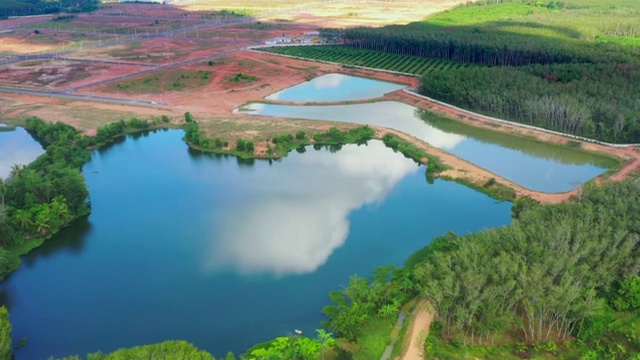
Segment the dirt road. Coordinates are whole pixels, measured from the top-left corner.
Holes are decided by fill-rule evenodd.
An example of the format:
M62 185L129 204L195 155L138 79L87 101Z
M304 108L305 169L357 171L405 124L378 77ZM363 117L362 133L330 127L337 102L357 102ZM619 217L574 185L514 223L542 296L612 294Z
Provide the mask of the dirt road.
M424 359L424 342L428 334L429 328L434 318L433 312L430 309L430 305L426 300L422 300L417 306L412 318L412 323L411 325L409 346L408 346L407 350L401 359L404 360L419 360Z

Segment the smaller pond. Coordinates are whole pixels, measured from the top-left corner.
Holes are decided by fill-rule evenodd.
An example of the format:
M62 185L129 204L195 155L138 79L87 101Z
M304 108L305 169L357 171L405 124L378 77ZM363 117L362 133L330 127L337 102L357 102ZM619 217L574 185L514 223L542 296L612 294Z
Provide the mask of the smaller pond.
M42 146L32 138L30 134L23 128L14 128L3 126L0 129L0 178L4 179L8 177L11 171L11 167L16 164L25 165L29 164L44 152Z
M563 146L544 143L530 139L512 136L494 131L472 127L453 120L440 117L410 105L393 101L381 101L369 103L338 105L297 106L253 103L242 109L252 114L329 121L339 121L392 128L414 136L434 146L442 149L529 189L547 192L562 192L572 190L577 183L584 182L600 174L613 164L608 158Z
M339 74L328 74L272 94L265 98L271 100L305 102L334 102L370 99L380 97L387 93L395 91L406 87L405 85L351 76Z

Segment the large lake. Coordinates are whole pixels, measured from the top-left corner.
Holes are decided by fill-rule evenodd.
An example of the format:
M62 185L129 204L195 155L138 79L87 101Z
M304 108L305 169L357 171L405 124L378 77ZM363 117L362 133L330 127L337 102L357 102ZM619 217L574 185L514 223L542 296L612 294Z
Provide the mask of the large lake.
M461 234L510 223L510 203L501 203L457 183L436 180L432 186L425 181L424 168L372 140L367 146L348 145L340 150L308 147L305 153L294 152L279 162L242 162L232 157L211 156L189 151L182 139L183 131L173 130L127 138L108 148L96 152L84 169L94 208L89 218L81 219L24 258L21 268L1 283L3 302L9 307L15 340L28 338L26 346L15 352L17 359L45 359L50 356L79 355L171 339L185 339L219 357L230 350L238 353L258 342L292 333L296 328L311 335L322 319L321 308L329 303L328 292L346 284L350 275L357 273L366 276L377 266L391 263L400 266L409 255L429 243L432 238L451 230Z
M604 172L613 163L610 159L563 146L539 142L531 139L518 137L469 126L453 120L443 118L403 103L391 101L382 101L369 103L341 105L304 106L252 103L243 107L242 111L257 115L277 116L313 120L338 121L368 125L376 125L396 129L416 137L434 146L442 149L529 189L547 192L561 192L572 190L577 184L582 183Z
M28 132L22 128L13 128L0 126L0 178L5 179L9 176L12 166L17 164L22 165L26 165L30 163L44 152L42 146L34 140Z

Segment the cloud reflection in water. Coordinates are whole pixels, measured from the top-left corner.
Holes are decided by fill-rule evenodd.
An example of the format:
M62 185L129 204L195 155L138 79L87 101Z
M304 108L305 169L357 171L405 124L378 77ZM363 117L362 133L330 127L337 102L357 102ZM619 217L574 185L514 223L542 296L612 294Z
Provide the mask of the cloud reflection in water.
M216 216L215 227L216 236L208 254L206 265L209 270L226 270L231 269L243 274L267 273L278 276L311 273L325 263L334 250L343 245L349 233L349 213L366 205L382 203L392 188L404 177L419 170L415 163L388 149L381 142L373 141L366 147L346 146L336 155L325 151L313 152L298 156L290 156L284 160L297 170L295 174L284 175L276 170L257 180L265 186L243 188L239 191L253 192L220 215Z
M299 106L253 103L247 105L243 111L254 115L278 116L314 120L341 121L366 125L382 126L398 130L416 137L436 147L450 151L467 139L464 135L446 132L434 127L422 120L416 112L416 107L393 101L381 101L371 103L342 105L320 106Z
M0 132L0 178L4 179L9 176L12 166L16 164L26 165L30 163L45 151L23 128L17 128L13 131L4 131Z

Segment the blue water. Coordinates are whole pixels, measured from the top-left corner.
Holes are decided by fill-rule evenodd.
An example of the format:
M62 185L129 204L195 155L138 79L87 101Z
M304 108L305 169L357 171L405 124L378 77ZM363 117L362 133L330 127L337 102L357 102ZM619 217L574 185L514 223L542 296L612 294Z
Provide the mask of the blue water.
M265 98L271 100L306 102L330 102L360 100L380 97L387 93L395 91L406 87L405 85L339 74L328 74L275 93Z
M27 131L22 128L16 128L10 131L6 131L8 128L3 127L0 132L0 178L4 179L8 177L12 166L17 164L22 165L26 165L30 163L44 152L42 146L31 137Z
M117 349L171 339L185 339L219 357L230 350L237 354L253 344L300 330L311 335L322 319L321 308L329 303L328 292L346 284L351 274L368 275L376 266L392 263L400 266L409 255L429 243L432 238L451 230L461 234L510 223L510 203L498 203L482 194L452 182L438 181L428 186L423 168L375 141L366 146L349 145L336 152L308 147L305 154L293 153L280 161L239 162L236 158L204 155L189 150L181 140L184 132L173 129L126 140L94 154L84 171L92 197L93 213L70 227L24 258L23 266L0 285L5 303L9 308L15 339L28 338L27 345L15 352L17 359L35 359Z
M575 149L540 143L532 144L530 140L520 139L521 147L513 136L502 135L502 142L488 140L475 136L478 130L460 131L461 126L457 126L450 131L444 131L429 123L430 119L421 117L418 108L398 102L382 101L373 103L321 106L299 106L251 103L243 110L256 115L278 116L313 120L340 121L361 124L382 126L395 129L414 136L436 147L442 149L529 189L547 192L561 192L572 190L577 184L589 180L606 171L607 167L600 164L597 156L592 156L592 161L585 161L584 153L574 162L571 158L576 158ZM543 157L540 152L546 152ZM502 145L509 142L509 146Z

